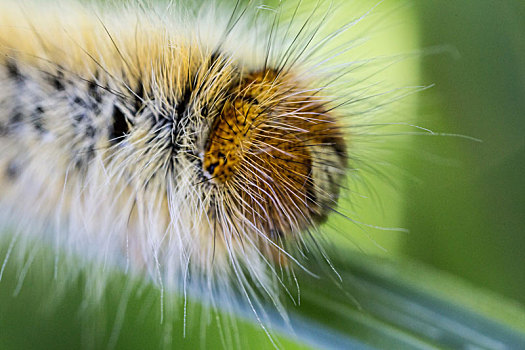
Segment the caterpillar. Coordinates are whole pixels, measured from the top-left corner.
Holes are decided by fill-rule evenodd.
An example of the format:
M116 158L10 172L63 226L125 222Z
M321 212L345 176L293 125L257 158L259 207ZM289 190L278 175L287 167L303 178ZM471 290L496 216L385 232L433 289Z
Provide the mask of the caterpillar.
M22 3L0 2L0 213L3 225L21 233L29 231L46 238L60 248L88 260L123 268L133 275L147 274L163 289L188 291L193 287L213 295L240 295L260 318L260 295L280 309L281 270L293 276L294 268L303 268L302 255L316 248L324 258L318 226L337 210L340 193L348 173L356 168L357 158L352 152L351 114L358 117L374 109L369 90L341 88L339 80L364 62L330 66L330 59L346 48L319 53L331 40L353 26L361 17L321 36L333 8L318 5L300 20L301 2L273 7L238 2L231 7L207 2L197 5L134 2L122 4ZM286 21L282 12L291 12Z

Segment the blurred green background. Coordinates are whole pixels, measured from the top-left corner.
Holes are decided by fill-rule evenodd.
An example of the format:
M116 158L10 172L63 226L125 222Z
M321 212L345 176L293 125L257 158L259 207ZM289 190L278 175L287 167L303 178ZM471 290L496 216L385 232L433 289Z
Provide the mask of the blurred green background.
M451 55L431 55L424 58L421 65L424 81L436 83L436 88L420 96L420 124L435 129L472 136L481 139L484 143L476 143L450 138L416 138L414 147L438 156L441 161L432 162L420 157L408 160L406 169L420 181L408 184L405 196L405 223L413 234L406 237L403 252L419 260L462 277L474 283L525 303L525 1L434 1L417 1L417 10L420 27L421 47L445 44L458 53Z
M480 291L488 295L488 316L498 317L498 308L509 300L525 303L525 2L517 0L488 0L466 1L424 0L398 2L391 0L383 2L362 25L356 26L356 32L370 33L370 41L360 53L367 57L419 51L416 55L406 57L378 76L392 86L436 84L432 88L401 100L400 118L437 132L465 135L480 139L481 143L457 137L437 136L402 136L394 143L391 160L394 186L372 179L377 195L353 203L361 221L373 225L408 228L408 233L359 228L341 219L332 219L326 227L351 236L344 239L339 235L333 239L342 241L337 268L353 270L358 263L348 256L358 256L361 249L373 262L388 259L388 263L400 267L397 272L402 280L404 266L410 266L411 286L422 290L435 289L437 297L467 304ZM82 320L81 311L83 282L72 283L52 312L44 311L53 298L46 291L52 290L52 271L42 267L51 262L50 256L36 259L19 294L15 296L21 267L9 262L0 286L0 349L73 349L84 343L83 327L94 323L104 343L109 341L119 305L120 291L125 284L123 277L116 277L110 284L106 306L101 307L108 319L104 322ZM158 347L165 329L158 325L159 296L150 285L140 294L134 288L116 347L124 349L146 349ZM220 347L221 330L211 322L206 327L208 336L201 340L199 322L188 322L188 337L173 348ZM241 348L270 348L271 344L256 323L241 318L239 329ZM341 329L340 325L330 321L330 314L324 313L321 298L315 303L317 290L304 307L293 308L294 312L309 316L329 329ZM285 329L281 342L285 349L305 346ZM376 0L353 3L358 12L376 4ZM446 288L449 275L460 281L459 291ZM173 326L174 338L180 337L182 324L179 316ZM353 17L344 6L336 16L349 19ZM8 248L5 243L0 252L2 258ZM309 289L316 291L319 286L305 287L307 296ZM202 308L195 302L196 315Z
M475 285L525 303L525 3L521 1L443 1L424 0L411 2L383 2L376 11L388 13L389 19L372 39L375 47L367 50L375 54L407 52L419 47L420 53L416 60L409 55L386 72L380 73L380 78L408 85L417 83L434 87L403 99L401 108L394 106L390 121L408 121L437 133L454 134L480 139L482 143L453 136L410 136L389 140L385 148L394 148L383 171L392 177L393 185L374 180L372 184L377 190L376 197L356 200L366 208L356 214L367 224L408 229L408 233L383 232L369 228L365 234L354 228L352 243L369 254L384 255L390 258L412 259L460 277ZM336 219L333 225L344 226L344 220Z

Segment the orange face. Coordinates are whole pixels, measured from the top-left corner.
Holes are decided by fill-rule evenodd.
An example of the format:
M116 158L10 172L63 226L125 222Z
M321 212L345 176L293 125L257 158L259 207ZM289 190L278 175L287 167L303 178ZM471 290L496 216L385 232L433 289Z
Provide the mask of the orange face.
M253 133L258 131L254 126L259 112L259 107L242 99L236 99L233 101L226 101L218 121L213 130L209 147L204 157L203 168L215 181L224 183L229 180L242 160L244 155L251 147L251 142L253 137Z
M328 210L327 206L335 206L342 174L346 166L346 156L342 132L334 117L325 111L320 98L307 89L299 89L292 77L281 76L271 70L249 74L235 87L226 101L211 130L203 161L203 168L216 186L223 186L231 196L232 213L245 219L251 227L271 238L297 232L324 218Z

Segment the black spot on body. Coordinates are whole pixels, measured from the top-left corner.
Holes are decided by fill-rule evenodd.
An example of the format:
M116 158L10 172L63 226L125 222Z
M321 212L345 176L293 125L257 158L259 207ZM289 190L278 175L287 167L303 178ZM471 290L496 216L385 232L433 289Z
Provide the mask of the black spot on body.
M11 160L8 164L5 170L5 174L8 179L10 180L14 180L19 176L21 168L19 162L18 162L15 160Z
M95 153L95 148L94 144L90 144L87 148L86 153L86 157L89 161L90 160L94 157Z
M24 116L23 115L21 112L15 110L13 114L10 116L8 124L8 128L11 129L15 129L19 127L23 121Z
M96 134L96 130L94 126L93 125L89 125L86 127L85 134L88 138L92 139L94 138Z
M72 116L73 126L76 127L84 120L87 119L87 116L85 112L84 111L80 111L82 112L74 113Z
M102 102L102 95L100 91L99 86L96 81L90 80L88 83L88 95L95 100L96 103L98 104Z
M78 96L77 96L73 98L73 104L77 105L77 107L75 107L75 112L71 115L72 125L75 129L79 128L81 124L85 123L89 118L87 109L88 110L89 109L87 104L83 99Z
M31 117L31 122L36 131L40 133L44 133L46 131L43 124L43 118L44 110L42 107L38 106L33 113Z
M54 88L58 91L62 91L65 90L64 84L62 82L58 77L55 77L51 78L51 83Z
M82 148L78 151L73 160L75 169L79 171L80 172L84 173L87 171L89 163L94 157L95 153L95 149L94 144L89 144L89 145Z
M64 79L64 75L62 71L58 70L56 74L48 73L47 80L52 87L57 91L61 91L65 90Z
M100 104L102 102L103 96L102 91L106 88L99 83L100 74L98 70L97 69L94 73L94 74L92 79L87 80L88 96L92 98L96 103L96 104Z
M78 96L77 96L73 99L73 103L80 106L85 107L87 107L87 105L85 101Z
M5 63L5 66L9 77L15 81L19 81L23 80L23 76L20 71L15 61L11 59L7 59Z
M112 117L113 122L111 131L109 137L112 144L118 143L126 136L129 131L129 127L128 122L125 115L121 110L121 109L116 106L114 106Z

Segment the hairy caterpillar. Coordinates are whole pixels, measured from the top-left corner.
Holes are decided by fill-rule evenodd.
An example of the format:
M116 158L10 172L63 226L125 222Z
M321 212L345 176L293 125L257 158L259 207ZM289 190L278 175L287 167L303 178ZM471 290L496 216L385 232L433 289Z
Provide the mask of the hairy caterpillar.
M336 207L346 172L356 167L346 142L352 143L349 114L359 116L377 107L368 101L372 90L340 88L338 79L364 62L329 67L331 55L337 56L341 48L336 48L328 55L317 54L331 39L352 26L359 18L324 36L318 36L330 10L313 9L302 22L294 17L301 2L291 7L291 20L280 19L282 6L275 9L240 4L226 11L211 3L198 6L129 4L109 6L103 15L95 6L26 4L20 7L5 1L0 4L0 82L0 208L4 222L20 230L49 236L58 246L95 261L121 266L136 273L146 272L163 287L198 288L215 295L238 292L258 315L260 295L279 307L280 269L293 275L294 268L302 268L301 257L304 251L320 249L317 227ZM195 24L184 18L183 14L193 16Z

